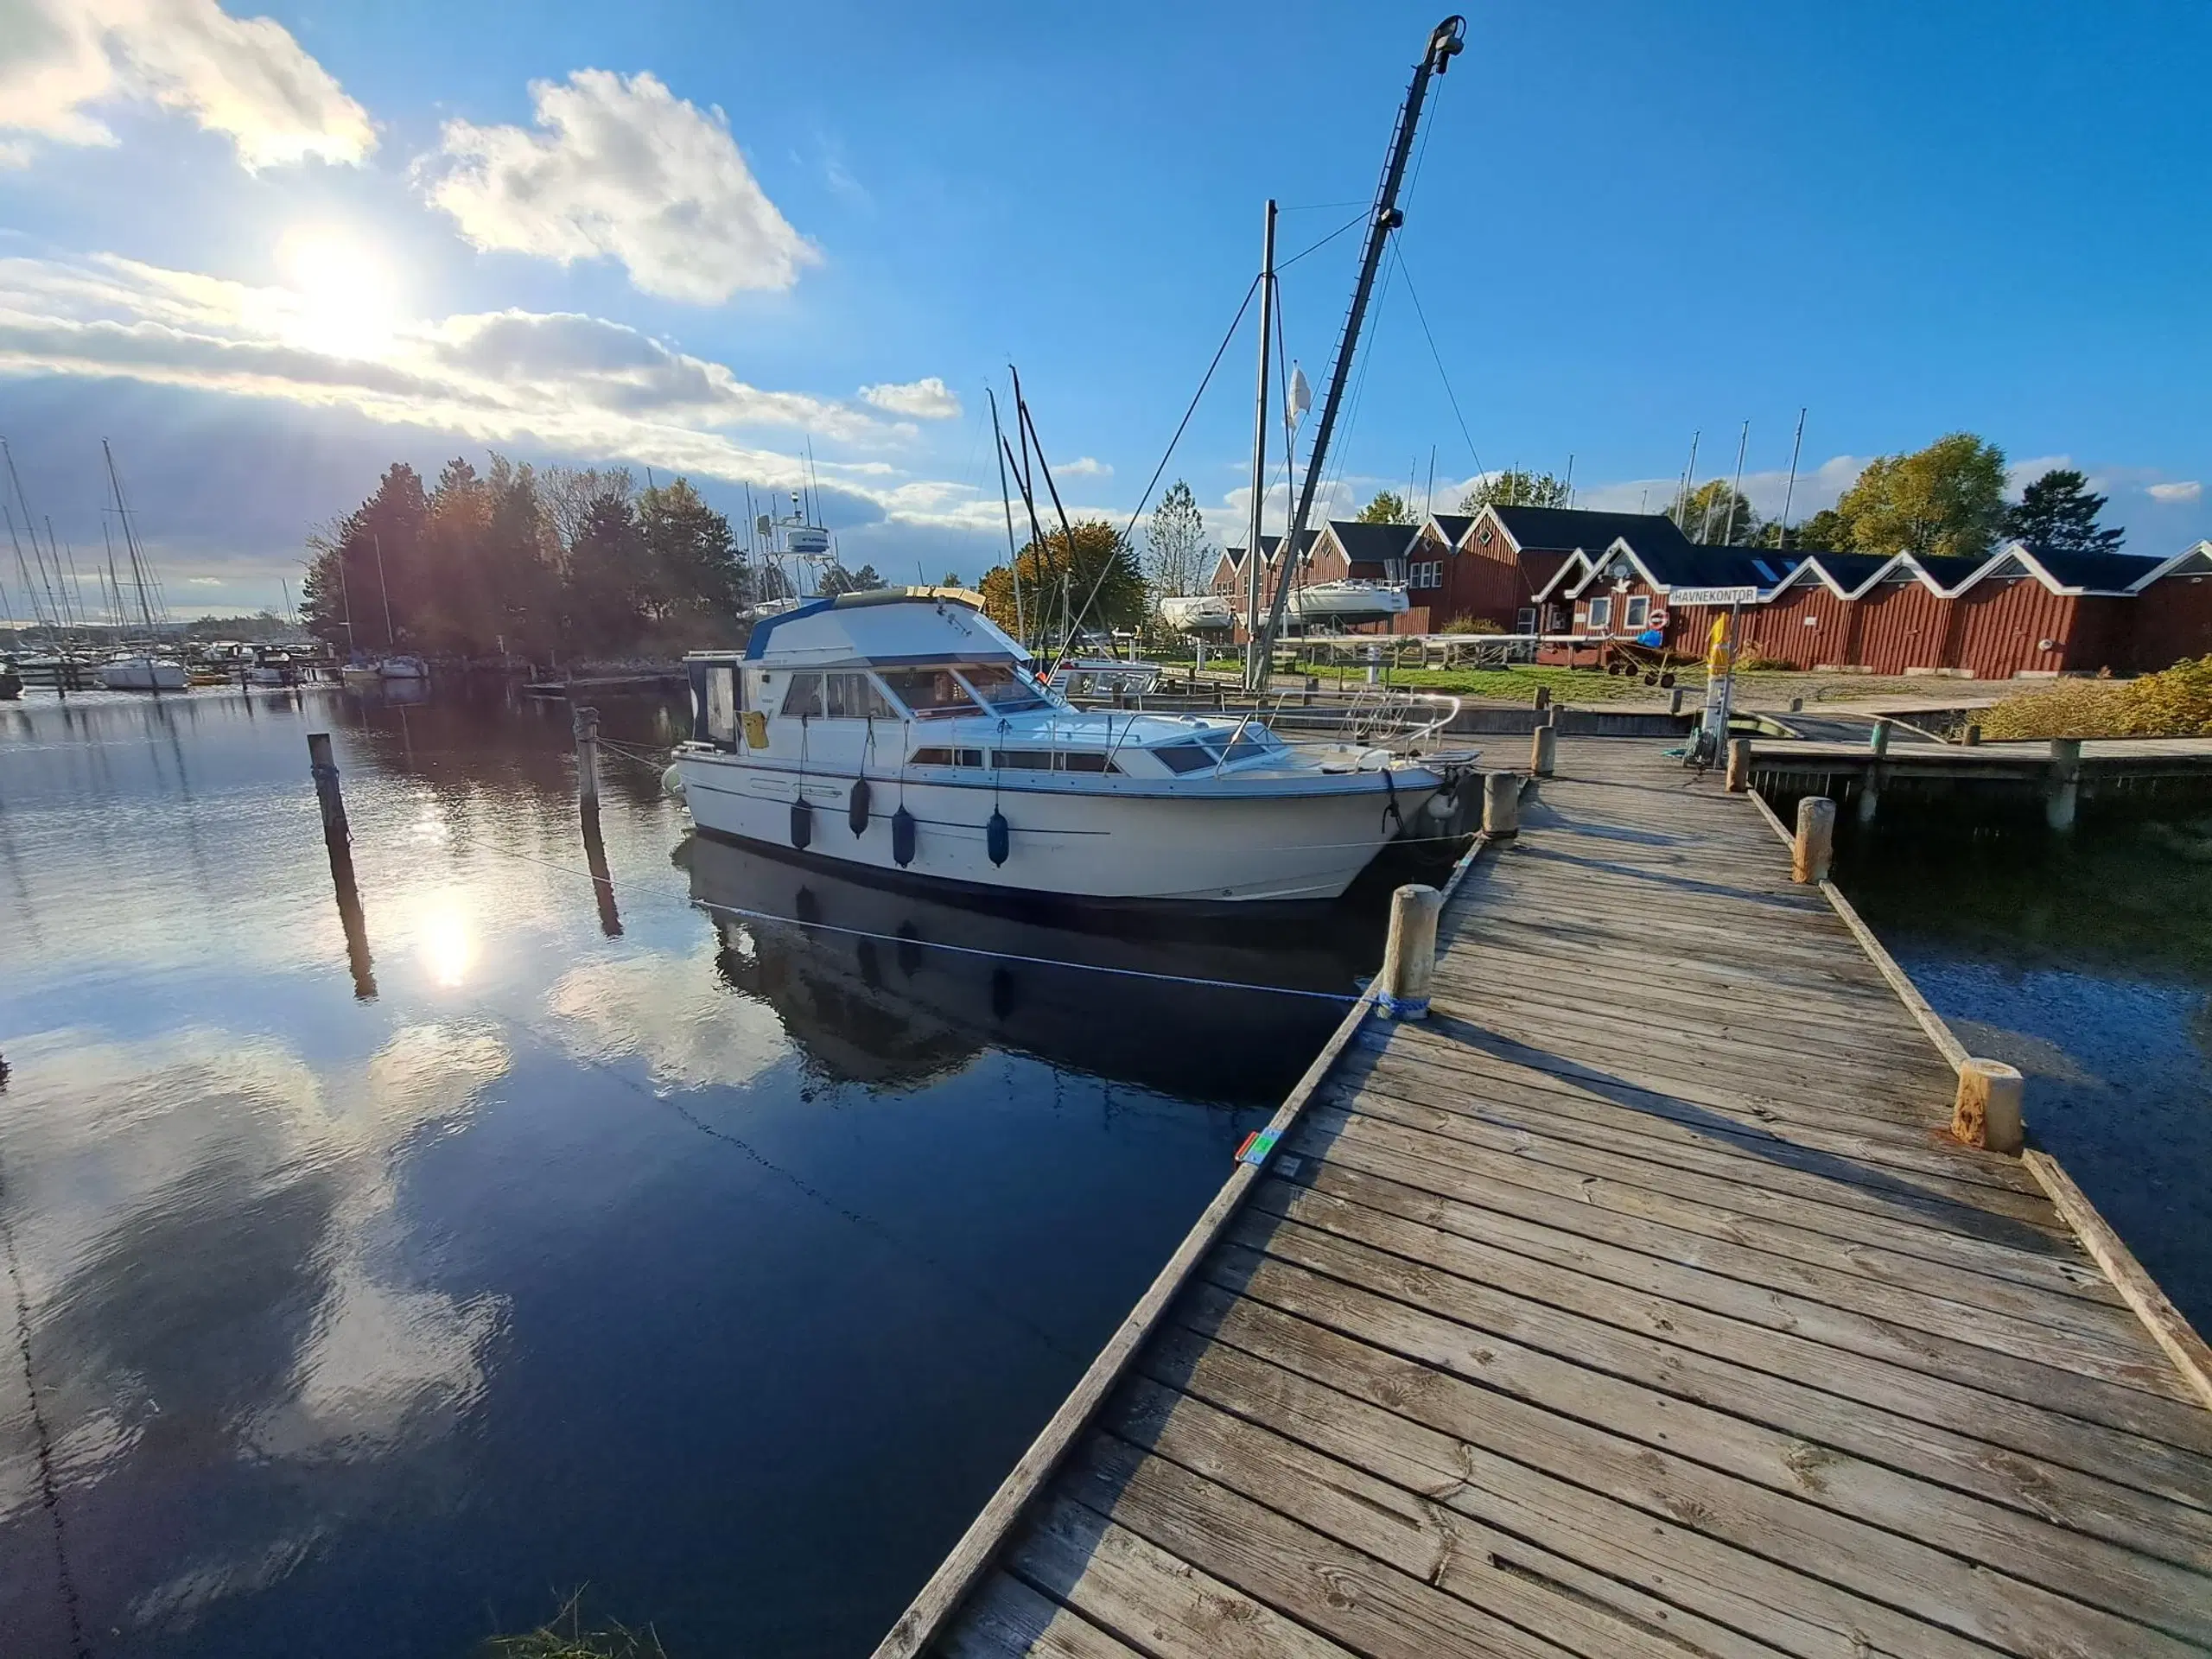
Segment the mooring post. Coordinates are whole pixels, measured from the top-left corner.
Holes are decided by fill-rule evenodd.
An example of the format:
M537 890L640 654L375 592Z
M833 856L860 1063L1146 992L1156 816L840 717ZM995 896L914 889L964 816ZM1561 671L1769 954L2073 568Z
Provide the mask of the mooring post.
M1789 711L1794 713L1802 712L1804 705L1804 701L1802 696L1791 697L1789 706Z
M315 780L327 845L340 849L350 845L350 834L340 787L340 774L334 760L331 738L328 733L310 733L307 738L311 772Z
M2082 740L2071 738L2055 738L2050 741L2050 766L2045 796L2047 824L2056 832L2070 832L2075 826L2078 804Z
M1977 723L1969 723L1964 728L1961 739L1962 746L1972 747L1980 746L1982 741L1982 728Z
M1749 738L1732 738L1728 743L1726 779L1726 789L1732 793L1746 793L1751 786L1751 741Z
M1809 796L1799 803L1793 851L1793 880L1798 883L1815 884L1827 879L1832 864L1834 832L1836 818L1836 804L1832 798Z
M1678 685L1671 689L1669 695L1669 714L1672 716L1679 716L1682 711L1685 696L1685 689Z
M1532 773L1539 778L1553 776L1555 764L1557 728L1552 724L1547 723L1537 726L1533 734L1530 767Z
M1510 772L1493 772L1484 774L1483 790L1483 830L1485 836L1493 838L1509 837L1518 834L1518 804L1522 781L1519 774Z
M1421 885L1406 885L1394 892L1389 932L1382 965L1377 980L1379 1008L1389 1018L1405 1020L1425 1019L1429 1007L1439 914L1444 899L1439 889Z
M2022 1103L2024 1083L2022 1072L2007 1063L1971 1057L1959 1066L1952 1132L1956 1139L1966 1144L2002 1153L2018 1154L2024 1143Z
M573 712L573 726L578 773L579 800L582 806L596 810L599 796L599 782L596 763L599 713L594 706L577 706Z
M1533 707L1541 712L1550 708L1552 701L1552 695L1549 686L1539 685L1535 690L1533 698Z
M1871 753L1878 757L1887 754L1894 728L1894 721L1887 717L1878 717L1874 721L1870 737Z

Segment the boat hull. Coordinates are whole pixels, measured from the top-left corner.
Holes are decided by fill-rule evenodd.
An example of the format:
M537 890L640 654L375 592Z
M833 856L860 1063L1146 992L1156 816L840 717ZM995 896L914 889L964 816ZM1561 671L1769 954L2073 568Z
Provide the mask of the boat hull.
M1379 772L1329 776L1295 792L1135 793L905 782L903 804L916 821L913 857L903 868L893 857L892 816L899 809L902 786L895 777L869 779L869 812L860 835L850 828L853 777L805 776L753 765L724 752L679 751L677 764L695 823L715 835L778 849L795 849L793 805L807 807L809 856L957 887L1086 901L1230 905L1325 900L1339 897L1382 848L1408 827L1442 785L1433 772L1399 771L1387 789ZM988 824L995 810L1007 820L1005 861L992 862Z
M98 671L100 683L105 689L117 690L185 690L189 685L188 673L181 664L139 659L106 664Z

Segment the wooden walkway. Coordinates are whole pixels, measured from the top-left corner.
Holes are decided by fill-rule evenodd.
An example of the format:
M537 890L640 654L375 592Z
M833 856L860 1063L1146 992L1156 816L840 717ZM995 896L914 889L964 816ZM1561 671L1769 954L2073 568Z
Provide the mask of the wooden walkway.
M2133 1656L2212 1650L2212 1411L2077 1239L2027 1165L1949 1140L1953 1073L1943 1052L1821 893L1789 883L1786 852L1753 802L1688 779L1653 742L1563 742L1558 776L1524 798L1522 839L1483 852L1446 906L1434 1014L1423 1025L1351 1019L1284 1111L1292 1126L1263 1170L1243 1169L879 1655L1260 1656Z

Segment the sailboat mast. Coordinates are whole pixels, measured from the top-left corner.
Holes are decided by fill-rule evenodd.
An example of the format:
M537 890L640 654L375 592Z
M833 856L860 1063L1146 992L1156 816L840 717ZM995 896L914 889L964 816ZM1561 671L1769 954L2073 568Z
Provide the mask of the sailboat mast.
M0 502L0 513L3 513L16 555L20 577L33 613L33 626L44 626L46 620L39 608L38 586L32 578L28 563L24 558L21 539L16 530L13 510L3 502Z
M1270 369L1274 290L1274 257L1278 203L1271 197L1265 205L1258 334L1259 344L1251 490L1251 510L1245 563L1247 609L1246 684L1262 684L1264 674L1261 620L1263 515L1266 489L1267 431L1269 421ZM1278 582L1288 581L1287 562ZM1294 556L1288 543L1284 543L1286 559Z
M385 565L381 551L380 534L372 534L372 542L375 550L384 613L387 626L388 651L396 651L396 632L393 625Z
M133 570L141 616L150 642L155 631L154 619L147 594L145 569L120 486L119 478L110 444L103 438L103 452L110 478L117 516L124 530L128 558Z
M1739 437L1739 447L1730 502L1724 528L1723 545L1732 545L1732 530L1738 500L1748 439L1749 420L1745 419Z
M995 387L986 386L990 410L1009 553L1008 572L1013 588L1017 625L1015 639L1027 645L1027 639L1025 603L1019 569L1019 556L1012 516L1006 463L1006 448L995 400Z
M1397 206L1421 111L1432 79L1445 73L1450 60L1464 49L1465 19L1456 15L1446 18L1434 29L1406 95L1370 223L1365 249L1311 452L1283 544L1286 561L1295 559L1326 462L1329 444L1342 407L1362 327L1389 234L1402 223L1403 215ZM1255 657L1262 675L1249 689L1262 689L1272 661L1272 643L1281 630L1290 590L1288 563L1277 582L1262 646Z
M108 588L107 605L111 623L119 642L124 626L124 614L121 591L114 559L111 531L103 513L102 529L105 553Z
M1793 501L1795 476L1801 457L1802 432L1807 411L1806 407L1802 406L1793 443L1793 450L1777 545L1778 549L1786 550L1790 513Z
M23 517L22 533L30 538L33 563L36 566L39 583L45 592L48 611L57 632L70 626L63 601L57 596L55 580L49 575L47 560L40 547L34 518L9 446L4 439L0 439L0 458L4 458L10 481Z

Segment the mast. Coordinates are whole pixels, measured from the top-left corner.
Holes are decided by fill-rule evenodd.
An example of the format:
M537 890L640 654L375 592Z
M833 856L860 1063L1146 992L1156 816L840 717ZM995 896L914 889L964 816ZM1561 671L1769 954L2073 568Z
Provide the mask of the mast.
M1702 429L1694 430L1693 439L1675 514L1678 525L1687 537L1687 521L1688 504L1693 485L1696 456Z
M1799 464L1803 428L1807 411L1802 405L1796 427L1784 503L1777 540L1777 548L1786 551L1789 517L1794 493L1795 474Z
M1724 529L1723 545L1732 545L1732 529L1736 511L1736 503L1740 495L1740 486L1748 441L1749 420L1745 419L1739 437L1739 448L1730 503Z
M106 572L109 591L107 607L116 633L117 642L120 642L124 625L123 601L114 559L111 532L103 513L102 527L106 559Z
M1271 324L1274 313L1274 256L1278 206L1272 197L1266 201L1263 225L1263 254L1260 283L1259 343L1254 445L1252 461L1251 507L1245 567L1247 609L1246 684L1259 684L1263 672L1261 621L1263 512L1266 490L1266 442L1269 413Z
M39 608L38 586L33 580L28 563L24 557L20 537L16 533L12 508L0 501L0 513L3 513L16 555L20 577L33 613L32 624L34 627L44 626L46 620Z
M127 556L133 571L141 615L150 645L155 631L154 619L147 594L146 569L124 499L118 471L108 441L103 438L103 452L110 478L117 516L124 531Z
M379 585L387 630L387 651L396 651L396 632L393 625L385 567L381 551L380 534L372 532L372 539L379 578Z
M1450 59L1463 50L1465 19L1454 14L1434 29L1406 95L1370 219L1364 253L1332 372L1319 426L1282 548L1286 566L1278 579L1263 640L1255 658L1262 676L1247 689L1260 690L1272 659L1272 645L1282 623L1290 589L1289 564L1296 560L1325 463L1329 443L1342 405L1361 328L1389 234L1403 221L1397 202L1431 79L1446 72Z
M45 591L48 608L57 632L66 630L69 624L63 601L57 597L55 582L48 572L47 561L36 537L35 519L29 505L10 449L4 439L0 439L0 458L4 458L10 479L23 518L22 533L30 538L33 563L36 566L39 584Z
M1006 467L1006 448L995 400L995 388L987 385L987 397L989 403L1009 555L1008 572L1013 588L1017 624L1015 639L1026 646L1027 640L1025 607L1019 569L1019 556L1012 515Z

